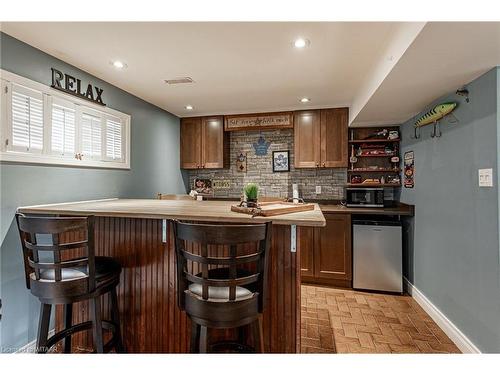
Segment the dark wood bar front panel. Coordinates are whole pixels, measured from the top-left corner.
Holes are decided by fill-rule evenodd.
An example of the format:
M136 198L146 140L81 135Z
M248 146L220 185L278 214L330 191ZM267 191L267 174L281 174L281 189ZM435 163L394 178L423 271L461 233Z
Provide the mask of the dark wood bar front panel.
M190 322L186 315L178 309L176 301L176 283L175 256L172 227L167 220L167 243L162 243L162 220L129 218L96 217L96 255L112 256L121 262L123 269L118 294L124 344L129 353L185 353L189 352ZM267 303L264 311L263 326L266 352L281 353L289 353L300 352L300 269L297 264L298 254L290 252L290 226L274 225L271 251L269 258ZM92 346L90 333L77 335L73 341L73 350L84 350ZM86 303L79 303L74 307L73 316L74 321L78 322L88 320L88 309ZM62 308L58 306L56 317L56 327L61 330L62 322ZM107 316L109 309L109 296L103 299L103 313ZM233 332L223 332L216 335L231 336Z

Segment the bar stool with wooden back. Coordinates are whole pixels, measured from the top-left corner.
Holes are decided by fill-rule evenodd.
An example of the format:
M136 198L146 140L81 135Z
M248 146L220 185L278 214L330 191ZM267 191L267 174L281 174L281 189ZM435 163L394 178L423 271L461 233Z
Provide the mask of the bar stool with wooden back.
M31 293L39 299L41 303L37 341L37 353L46 353L60 340L64 340L63 348L65 353L71 352L71 335L84 330L92 329L94 351L98 353L106 352L114 347L116 352L124 352L121 336L116 287L119 282L121 267L117 261L108 257L95 256L94 241L94 220L93 216L85 217L28 217L18 213L16 217L21 239L24 258L26 284ZM54 304L64 304L64 329L48 338L51 309ZM85 300L89 300L91 320L73 325L72 320L73 303ZM101 296L109 292L111 297L112 321L101 320ZM113 333L108 343L103 344L103 328L108 329ZM84 256L68 256L67 253L77 253Z
M174 222L174 228L177 268L178 305L192 320L191 343L190 351L205 353L213 350L253 352L263 352L262 315L264 306L267 274L267 256L269 251L272 228L271 223L244 225L221 225ZM209 345L208 329L237 329L240 336L238 341L223 341ZM253 347L244 342L245 338L241 333L251 327Z

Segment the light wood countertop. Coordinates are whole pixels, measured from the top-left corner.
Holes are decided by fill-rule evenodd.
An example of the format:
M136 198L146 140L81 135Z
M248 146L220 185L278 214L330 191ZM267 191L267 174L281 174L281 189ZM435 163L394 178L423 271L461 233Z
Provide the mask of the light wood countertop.
M257 217L253 218L249 215L230 211L230 205L237 203L233 201L210 201L176 200L140 199L105 199L99 200L19 207L17 211L27 214L88 215L115 217L146 218L155 219L174 219L199 221L253 223L271 220L275 224L320 227L325 226L325 219L317 203L314 210L275 216L267 218L263 217Z

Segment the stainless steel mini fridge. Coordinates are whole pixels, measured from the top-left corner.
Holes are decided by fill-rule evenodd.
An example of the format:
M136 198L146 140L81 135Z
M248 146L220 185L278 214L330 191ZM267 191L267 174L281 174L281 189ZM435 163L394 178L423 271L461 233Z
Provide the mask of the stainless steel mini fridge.
M357 289L362 289L402 293L403 289L402 274L402 230L401 223L397 221L381 220L353 220L353 287Z

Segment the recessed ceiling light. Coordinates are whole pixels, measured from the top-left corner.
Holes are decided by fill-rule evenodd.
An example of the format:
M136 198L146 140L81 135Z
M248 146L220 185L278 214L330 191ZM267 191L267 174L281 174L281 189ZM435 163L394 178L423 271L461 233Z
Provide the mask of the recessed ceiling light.
M187 110L193 110L194 107L191 105L186 105L185 108Z
M293 43L294 47L299 49L307 47L310 43L311 42L307 39L303 38L297 38Z
M304 97L305 98L301 98L300 101L302 103L306 103L310 102L310 98Z
M123 69L127 67L127 66L124 62L117 60L113 61L110 63L117 69Z

